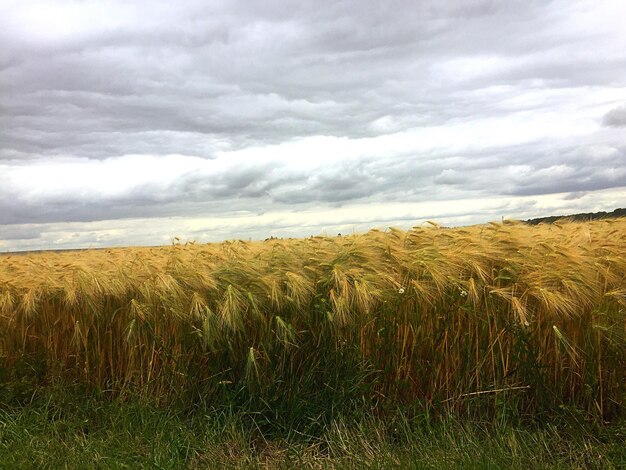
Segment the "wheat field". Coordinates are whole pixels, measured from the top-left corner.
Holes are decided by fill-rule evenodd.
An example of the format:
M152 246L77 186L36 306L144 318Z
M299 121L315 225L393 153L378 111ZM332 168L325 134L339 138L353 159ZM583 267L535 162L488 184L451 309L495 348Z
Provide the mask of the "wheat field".
M376 411L391 405L418 405L421 409L482 416L504 408L531 415L557 407L572 406L592 416L609 417L620 413L625 403L626 353L626 218L582 223L567 222L535 226L509 222L450 229L433 225L406 230L392 229L340 237L317 237L257 242L229 241L217 244L180 244L155 248L126 248L0 256L0 367L4 380L15 380L28 369L42 384L77 382L117 396L138 396L162 402L174 399L212 403L260 403L268 407L296 407L303 403L338 408L352 402Z

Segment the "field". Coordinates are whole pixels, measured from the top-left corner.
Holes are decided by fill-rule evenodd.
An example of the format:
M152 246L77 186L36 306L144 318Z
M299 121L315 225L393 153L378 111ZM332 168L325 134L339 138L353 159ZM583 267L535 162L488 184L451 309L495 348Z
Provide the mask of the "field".
M287 442L311 454L307 464L325 465L316 452L329 456L367 455L372 446L412 442L416 435L446 436L445 423L499 423L511 432L527 436L539 448L558 448L559 427L553 432L542 427L559 420L574 421L585 428L600 426L610 437L601 445L623 444L624 436L606 429L622 429L626 390L626 219L610 219L584 223L574 222L532 226L511 222L452 229L432 225L405 231L394 229L341 237L318 237L258 242L230 241L218 244L180 244L159 248L133 248L0 256L0 384L5 444L9 428L29 413L46 414L62 389L109 407L138 406L143 410L180 410L186 421L197 416L237 425L250 442ZM624 453L606 461L585 430L572 439L601 460L555 459L554 465L618 467ZM465 443L498 441L498 437L457 424L455 438ZM404 450L389 454L389 462L397 460ZM248 464L261 465L258 454ZM379 431L379 438L362 443ZM180 461L194 466L192 457ZM533 462L518 460L520 468ZM410 444L405 452L419 452Z

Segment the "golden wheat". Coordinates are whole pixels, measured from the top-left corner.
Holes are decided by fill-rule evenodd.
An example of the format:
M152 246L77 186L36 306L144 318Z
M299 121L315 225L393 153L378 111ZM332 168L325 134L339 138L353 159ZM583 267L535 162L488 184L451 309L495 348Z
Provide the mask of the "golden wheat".
M455 229L417 227L409 231L394 229L342 237L178 245L160 248L131 248L1 256L0 261L0 365L11 370L24 359L45 365L45 380L79 379L102 388L166 397L194 383L212 393L224 384L252 386L260 393L305 376L314 385L316 375L330 373L330 358L352 354L364 370L371 371L368 391L384 400L420 403L466 409L479 398L497 403L496 395L504 394L526 409L538 409L543 402L573 403L597 414L618 412L624 404L626 313L626 219L583 223L562 223L532 227L519 223L492 224Z

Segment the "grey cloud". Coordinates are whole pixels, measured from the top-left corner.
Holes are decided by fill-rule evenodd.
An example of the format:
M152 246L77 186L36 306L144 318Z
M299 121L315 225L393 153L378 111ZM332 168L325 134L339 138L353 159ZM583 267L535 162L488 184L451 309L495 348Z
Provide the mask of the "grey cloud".
M591 193L583 197L573 200L543 199L540 204L539 198L509 199L499 199L479 208L465 207L461 200L457 209L447 210L445 215L428 205L422 210L391 214L379 211L364 218L347 216L340 221L327 222L325 218L311 218L302 223L293 223L285 213L263 218L250 218L242 223L235 217L225 217L214 220L200 228L189 229L184 220L174 217L170 218L121 220L101 222L61 224L53 223L30 226L42 232L39 238L9 240L4 243L0 240L0 252L5 251L36 249L119 246L157 244L168 245L174 236L179 236L184 240L195 240L199 242L216 241L235 238L242 239L262 239L272 235L282 237L300 237L321 234L363 232L375 227L384 229L392 225L407 228L424 224L428 220L436 220L446 225L464 225L505 219L524 219L558 213L576 213L591 207L601 211L610 209L599 195ZM325 214L332 216L332 211Z
M563 198L566 200L576 200L584 197L589 193L585 191L577 191L568 194Z
M11 194L10 184L0 188L0 224L66 221L92 221L139 217L225 215L238 212L260 212L290 207L305 209L321 204L340 205L353 202L382 202L405 201L418 202L458 197L500 195L534 195L566 192L574 193L621 187L626 176L626 146L588 145L580 147L549 147L537 144L494 149L491 153L483 150L425 158L421 155L401 155L384 158L372 157L337 161L335 165L309 172L288 166L286 162L251 162L210 174L194 172L185 174L168 186L145 185L136 187L130 192L113 196L93 195L88 199L71 194L45 196L44 201L31 199L26 195Z
M603 118L602 122L604 126L613 127L626 127L626 105L615 108L606 113Z
M372 137L414 128L435 126L571 106L558 92L536 100L515 102L517 96L538 91L575 90L582 97L591 85L609 90L626 86L623 75L626 61L606 50L604 32L565 27L571 2L519 1L509 2L475 1L299 2L287 8L283 2L207 2L199 1L134 3L142 19L107 27L97 24L78 34L49 41L17 30L6 7L0 18L0 135L0 164L48 161L67 156L102 160L131 154L158 155L179 154L214 159L220 151L282 143L309 136ZM123 218L213 215L353 202L418 201L477 195L527 195L563 192L574 194L623 185L626 157L617 134L626 123L626 108L620 106L604 115L602 133L569 142L536 142L465 151L386 154L337 162L312 174L276 163L253 162L212 175L186 174L168 188L148 184L117 196L95 195L90 200L73 194L47 195L41 200L13 192L8 185L0 186L0 224L110 220ZM111 19L121 6L111 1Z
M143 133L156 131L174 134L163 151L186 154L191 149L208 158L213 148L198 149L197 141L203 138L225 141L231 145L279 142L287 138L319 134L357 136L375 135L369 124L384 115L394 115L404 127L423 123L425 118L431 124L485 109L463 99L450 102L448 92L478 86L473 82L463 82L438 91L437 83L448 78L432 67L441 60L489 54L505 57L513 53L540 51L573 40L542 29L547 5L543 2L515 2L504 5L487 1L461 2L414 2L397 1L380 4L306 2L288 10L279 1L262 7L245 2L209 5L202 2L190 2L178 9L157 2L156 13L146 12L146 22L71 38L57 44L24 44L22 39L5 34L3 58L7 64L0 85L13 102L4 106L0 126L5 158L25 153L64 154L100 158L128 153L161 152L160 143L143 138ZM496 83L517 83L528 78L560 78L564 87L576 64L549 63L542 69L520 64L515 75L495 75ZM540 30L527 31L532 23L539 22Z
M585 192L620 187L624 186L626 175L626 147L615 145L588 145L578 147L566 147L546 148L542 146L519 146L502 149L493 155L483 151L477 155L467 154L464 159L456 159L443 163L443 167L433 180L437 184L485 194L518 195L537 195L570 192L570 199L580 198ZM452 168L448 163L455 163Z
M446 168L438 175L434 179L435 182L439 184L450 185L460 185L466 180L466 176L462 173L457 170Z
M507 180L510 185L509 193L517 195L547 194L564 192L577 193L612 188L623 187L626 176L626 147L618 143L611 146L602 145L600 149L595 145L557 149L537 155L530 159L524 160L526 167L521 174L512 174Z
M618 171L612 171L612 174L591 174L575 175L570 173L562 177L553 175L550 171L546 171L541 175L539 180L527 183L516 188L510 193L514 195L533 195L550 194L562 192L570 192L570 201L572 192L577 193L606 189L623 187L623 182L626 177L626 171L622 169Z
M40 237L42 233L42 228L35 226L24 226L12 225L10 226L0 226L0 240L6 240L4 241L15 240L31 240L36 239Z

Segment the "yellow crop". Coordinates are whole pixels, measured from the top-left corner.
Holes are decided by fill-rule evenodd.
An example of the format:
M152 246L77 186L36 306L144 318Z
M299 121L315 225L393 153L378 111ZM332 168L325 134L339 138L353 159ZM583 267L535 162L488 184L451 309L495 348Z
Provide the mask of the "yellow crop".
M580 405L592 413L607 414L623 406L626 365L626 218L594 222L528 226L517 222L451 229L434 226L406 231L395 229L335 238L319 237L259 242L230 241L217 244L191 244L157 248L130 248L0 256L0 366L12 370L21 362L41 364L43 380L78 380L119 393L131 391L165 399L188 389L219 398L220 387L242 387L261 395L290 396L348 380L349 373L359 370L364 394L375 405L384 401L448 406L463 412L480 398L495 407L501 395L528 411L559 402Z

